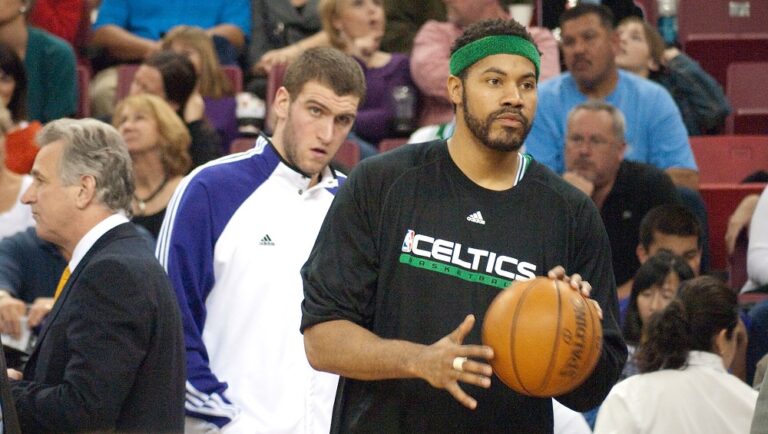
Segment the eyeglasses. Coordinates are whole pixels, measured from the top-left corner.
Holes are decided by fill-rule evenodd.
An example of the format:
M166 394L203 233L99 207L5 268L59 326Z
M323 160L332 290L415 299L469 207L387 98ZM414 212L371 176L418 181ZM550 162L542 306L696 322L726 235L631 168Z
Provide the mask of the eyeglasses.
M573 134L575 135L568 135L566 138L566 145L573 147L580 147L586 143L590 148L598 148L606 146L614 142L613 141L604 137L591 135L593 136L586 137L579 135Z

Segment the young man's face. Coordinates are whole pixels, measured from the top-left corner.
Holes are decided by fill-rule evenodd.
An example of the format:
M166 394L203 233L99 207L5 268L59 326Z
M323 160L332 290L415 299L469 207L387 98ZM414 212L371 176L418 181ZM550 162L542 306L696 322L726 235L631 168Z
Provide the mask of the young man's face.
M484 144L491 149L506 152L517 151L522 145L531 127L537 106L537 83L534 64L523 56L507 54L496 54L482 59L470 67L460 87L449 85L453 102L460 106L461 116L468 129Z
M682 257L687 263L693 271L695 276L699 276L701 261L701 250L698 245L698 237L694 235L688 236L683 236L667 234L656 231L653 234L653 240L649 245L647 251L642 245L638 247L638 257L641 263L661 251L665 251Z
M286 88L281 88L275 98L276 111L279 123L282 128L282 143L274 144L284 159L307 175L313 177L322 171L329 163L348 135L353 125L359 102L359 97L350 95L339 96L330 88L315 81L311 81L306 83L301 91L292 102Z

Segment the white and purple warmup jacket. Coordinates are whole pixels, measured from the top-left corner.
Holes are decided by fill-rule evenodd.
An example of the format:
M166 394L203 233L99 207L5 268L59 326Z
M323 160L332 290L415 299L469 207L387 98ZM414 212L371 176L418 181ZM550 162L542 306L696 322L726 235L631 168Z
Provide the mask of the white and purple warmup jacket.
M179 301L184 327L187 363L186 415L206 420L224 428L226 433L313 433L329 431L338 376L314 371L308 364L299 327L303 292L300 270L307 258L336 191L345 178L326 167L319 183L309 189L310 179L286 164L266 138L260 137L252 150L218 159L195 170L182 181L172 198L158 239L157 256L167 271Z

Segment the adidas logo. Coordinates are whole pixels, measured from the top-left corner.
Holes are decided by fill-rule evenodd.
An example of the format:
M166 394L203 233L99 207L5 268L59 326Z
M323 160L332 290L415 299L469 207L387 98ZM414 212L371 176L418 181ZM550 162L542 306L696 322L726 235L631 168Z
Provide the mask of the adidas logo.
M267 234L259 241L259 245L266 246L273 246L275 245L270 236Z
M466 219L471 222L479 224L484 225L486 224L485 220L484 220L480 211L478 211L469 215Z

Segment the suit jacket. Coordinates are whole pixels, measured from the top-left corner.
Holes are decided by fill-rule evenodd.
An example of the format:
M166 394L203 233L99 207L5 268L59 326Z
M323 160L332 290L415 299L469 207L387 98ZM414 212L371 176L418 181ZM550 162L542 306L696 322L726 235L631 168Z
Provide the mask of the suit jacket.
M184 342L178 306L166 274L132 224L121 224L104 234L85 255L72 274L50 314L24 371L24 380L12 382L11 386L22 428L25 433L106 431L163 433L183 431L185 380Z
M2 412L2 420L0 420L0 424L3 434L18 434L21 432L12 395L10 391L9 381L7 376L5 358L1 340L0 343L0 409Z

